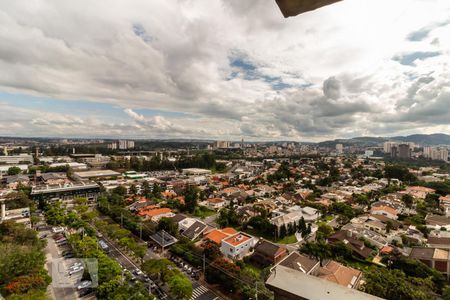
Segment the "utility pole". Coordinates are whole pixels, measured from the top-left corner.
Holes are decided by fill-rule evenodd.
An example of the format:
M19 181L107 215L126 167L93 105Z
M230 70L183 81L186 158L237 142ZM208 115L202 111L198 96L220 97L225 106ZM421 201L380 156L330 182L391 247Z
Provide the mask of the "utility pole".
M203 273L204 275L202 276L205 276L205 268L206 270L205 261L205 254L203 254Z

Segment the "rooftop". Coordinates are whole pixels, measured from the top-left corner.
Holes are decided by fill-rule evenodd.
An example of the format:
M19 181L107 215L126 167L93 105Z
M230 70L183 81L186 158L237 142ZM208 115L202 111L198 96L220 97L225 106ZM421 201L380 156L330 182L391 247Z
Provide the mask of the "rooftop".
M278 264L265 283L269 289L277 291L278 290L284 291L293 296L289 299L298 299L321 300L325 299L336 300L343 300L380 299L380 298L352 289L347 288L333 282L312 276L286 267Z
M225 239L222 241L232 245L233 246L237 246L249 241L250 239L251 241L252 237L242 232L240 232L238 233Z

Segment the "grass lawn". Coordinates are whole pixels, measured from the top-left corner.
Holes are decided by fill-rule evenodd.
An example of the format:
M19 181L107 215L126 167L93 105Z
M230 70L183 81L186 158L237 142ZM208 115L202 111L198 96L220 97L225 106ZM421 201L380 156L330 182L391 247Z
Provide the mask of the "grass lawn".
M205 218L215 214L216 212L205 207L201 206L200 206L196 208L193 215L202 219L206 219Z
M267 236L262 234L258 231L254 229L250 228L246 228L245 230L242 230L243 231L255 237L261 237L267 240L275 243L284 244L292 244L297 242L297 240L295 236L295 234L287 236L281 239L274 239L274 237L272 236ZM241 230L238 226L235 230L240 231Z
M254 276L259 278L261 275L262 269L259 268L251 264L246 263L244 269L242 269L246 272L256 275Z
M276 241L274 242L281 244L292 244L297 242L297 240L295 236L296 235L290 235L288 236L287 236L283 238Z

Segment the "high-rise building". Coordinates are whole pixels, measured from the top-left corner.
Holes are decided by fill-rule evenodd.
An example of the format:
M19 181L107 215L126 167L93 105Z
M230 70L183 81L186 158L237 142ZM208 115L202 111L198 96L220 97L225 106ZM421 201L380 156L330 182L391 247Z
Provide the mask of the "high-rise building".
M131 140L118 140L120 141L115 141L107 145L108 149L116 150L117 149L124 150L131 149L135 147L135 142Z
M217 141L214 143L214 147L218 149L223 149L230 148L230 142L228 141Z
M412 150L409 144L402 144L398 145L398 157L400 158L407 159L411 158Z
M424 149L423 154L425 158L429 158L433 160L437 160L448 161L448 148L446 147L424 147Z
M336 150L338 154L343 154L343 151L344 147L343 149L343 144L336 144Z

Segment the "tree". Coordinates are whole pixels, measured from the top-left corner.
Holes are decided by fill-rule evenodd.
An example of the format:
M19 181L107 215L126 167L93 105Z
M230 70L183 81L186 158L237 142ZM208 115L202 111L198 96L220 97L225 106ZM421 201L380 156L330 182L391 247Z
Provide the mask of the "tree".
M192 294L192 284L190 280L184 275L181 273L174 276L170 279L168 283L170 290L170 291L176 298L177 299L187 299L191 298Z
M121 185L118 186L112 190L113 194L116 194L120 196L125 196L127 193L127 188L125 186Z
M414 200L414 199L411 195L407 194L404 194L401 199L405 205L406 207L411 208L413 204Z
M323 265L323 261L326 259L331 257L331 251L330 247L325 240L320 240L316 242L307 242L300 247L299 251L302 253L306 254L319 260L321 266Z
M284 238L287 234L287 229L284 223L280 228L279 236L280 238Z
M141 188L141 193L144 197L149 198L151 197L151 189L148 181L144 181Z
M393 228L393 224L391 220L388 220L386 223L386 233L389 233L392 228Z
M136 195L138 191L136 185L134 184L132 184L129 189L130 194L135 195Z
M417 278L413 278L409 279L405 274L405 273L399 270L390 270L383 268L368 268L365 273L366 283L364 286L364 292L389 300L406 299L433 299L432 293L430 287L433 283L429 280Z
M331 248L332 256L336 258L339 258L348 259L352 257L352 250L350 246L345 243L341 241L338 241L332 245Z
M51 206L47 206L46 215L46 219L48 224L51 225L63 225L65 222L65 210L60 206L62 205L58 202Z
M405 166L393 165L386 165L384 169L385 176L389 181L389 183L391 179L397 179L406 182L412 182L417 181L417 177L413 174L409 172L408 168L404 167Z
M425 202L427 208L434 209L438 209L440 205L440 199L439 201L440 196L438 194L430 193L426 195Z
M163 230L174 236L178 234L178 223L176 223L170 218L162 217L164 218L161 218L158 224L157 229L158 231Z
M198 189L194 187L190 186L188 186L185 192L185 210L186 210L191 213L193 213L197 205L198 195Z
M21 169L19 167L15 166L8 168L7 173L9 175L17 175L21 173Z
M323 239L329 236L334 232L332 227L331 226L327 224L322 222L323 223L320 223L316 232L316 240Z

